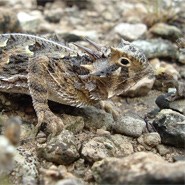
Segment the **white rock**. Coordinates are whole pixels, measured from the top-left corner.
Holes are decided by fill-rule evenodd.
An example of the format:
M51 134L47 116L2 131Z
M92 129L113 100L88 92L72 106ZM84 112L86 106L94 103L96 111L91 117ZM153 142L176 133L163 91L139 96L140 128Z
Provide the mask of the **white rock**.
M39 28L38 24L39 26L42 21L43 21L43 17L40 11L34 11L30 13L23 12L19 12L17 15L19 21L21 26L24 31L35 32L39 29Z
M138 39L146 33L147 29L146 25L141 23L133 24L125 23L121 23L117 25L114 29L114 31L120 35L125 39L131 40L135 40Z

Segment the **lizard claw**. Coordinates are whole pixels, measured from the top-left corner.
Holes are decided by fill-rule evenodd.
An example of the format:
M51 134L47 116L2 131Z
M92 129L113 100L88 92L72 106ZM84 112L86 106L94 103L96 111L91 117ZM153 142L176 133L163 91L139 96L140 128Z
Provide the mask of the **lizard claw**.
M50 111L47 111L43 113L38 115L38 123L35 127L35 129L34 133L35 137L37 136L40 130L41 130L47 135L45 136L52 138L50 137L55 136L59 134L63 129L64 128L63 121L58 117Z

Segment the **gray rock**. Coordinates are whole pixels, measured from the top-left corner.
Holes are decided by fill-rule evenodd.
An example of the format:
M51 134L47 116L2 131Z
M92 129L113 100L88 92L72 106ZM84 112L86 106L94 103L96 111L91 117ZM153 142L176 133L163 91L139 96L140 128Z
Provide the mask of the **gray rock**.
M141 36L142 36L146 33L147 29L146 25L141 23L134 24L124 23L119 23L114 29L114 31L120 35L122 37L127 40L131 41L141 38Z
M114 122L113 118L111 114L105 112L104 110L98 109L94 107L87 107L82 109L82 114L84 118L85 126L86 128L90 129L94 128L95 129L99 129L103 127L107 128L105 129L110 129L114 123Z
M163 109L156 117L154 121L153 120L153 125L158 132L160 134L162 143L170 145L177 147L180 147L185 148L185 116L177 112L173 111L169 109Z
M182 34L181 30L174 26L166 24L167 23L158 23L154 25L154 27L153 25L149 31L154 34L158 36L160 36L167 39L171 39L175 40L181 36Z
M176 47L169 41L162 39L152 39L148 40L138 40L131 43L133 44L144 51L144 52L148 58L153 58L168 57L174 59L178 59L178 53Z
M80 157L78 151L77 146L74 135L70 132L66 130L64 130L57 136L52 138L45 144L39 145L37 151L39 156L44 158L45 159L50 162L53 162L57 164L63 164L65 165L73 163L76 160Z
M118 157L128 155L132 153L133 153L133 147L131 143L131 139L125 136L123 136L116 134L117 135L112 135L108 137L104 136L106 137L100 136L102 137L96 137L88 141L82 146L82 150L81 153L84 158L90 162L98 161L107 157Z
M185 162L167 163L169 162L165 161L159 156L155 154L143 152L138 152L124 158L107 158L95 163L92 168L93 175L95 179L98 184L142 184L146 185L153 184L184 184L185 182L184 175L185 177Z
M146 125L146 123L142 120L138 118L132 117L128 115L123 115L112 127L115 132L118 133L123 134L129 136L135 137L139 137L142 133Z
M47 21L54 23L59 23L63 15L63 9L61 8L56 8L58 9L46 10L45 10L44 14Z

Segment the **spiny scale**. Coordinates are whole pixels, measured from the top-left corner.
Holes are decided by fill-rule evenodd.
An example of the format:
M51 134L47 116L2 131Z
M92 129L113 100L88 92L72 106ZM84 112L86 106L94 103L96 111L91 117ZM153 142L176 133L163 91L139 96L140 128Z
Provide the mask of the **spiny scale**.
M76 53L75 51L68 47L60 43L60 44L56 42L37 36L26 34L14 33L10 33L12 34L4 34L0 35L0 48L4 49L11 54L11 52L14 53L18 53L30 56L32 56L35 54L43 54L47 55L51 57L61 57L61 58L75 52ZM33 50L35 51L30 51L31 46L36 46Z
M127 41L122 41L118 47L109 47L101 46L88 39L85 40L95 49L90 49L77 44L75 44L78 48L84 51L83 55L77 55L78 51L75 51L63 44L37 36L26 34L12 33L14 34L4 34L0 35L0 92L29 94L32 98L34 108L37 114L38 119L37 130L43 122L47 124L46 132L54 135L60 133L63 127L63 123L62 120L52 113L48 106L48 100L50 100L64 104L79 107L93 105L107 99L120 94L132 87L143 78L153 78L154 74L152 69L148 63L146 58L142 51L141 51ZM76 53L73 55L68 55Z

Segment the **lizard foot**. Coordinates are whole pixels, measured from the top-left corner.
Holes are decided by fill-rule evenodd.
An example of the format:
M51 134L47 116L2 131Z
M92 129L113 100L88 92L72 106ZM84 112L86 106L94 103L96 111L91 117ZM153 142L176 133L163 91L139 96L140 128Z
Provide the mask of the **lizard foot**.
M53 113L50 111L49 110L45 111L39 112L38 117L38 123L35 128L35 135L36 137L40 130L42 130L43 130L43 131L46 135L47 137L52 138L50 137L58 135L63 129L64 127L63 121Z
M101 101L101 103L100 104L102 109L103 109L108 113L112 114L114 120L117 121L119 118L121 114L121 112L117 106L116 108L116 105L111 101Z

